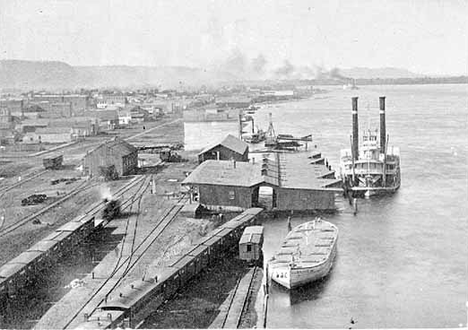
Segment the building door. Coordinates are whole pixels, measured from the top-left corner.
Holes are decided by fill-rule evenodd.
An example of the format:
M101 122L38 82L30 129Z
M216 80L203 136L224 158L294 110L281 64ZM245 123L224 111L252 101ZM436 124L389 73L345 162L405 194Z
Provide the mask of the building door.
M252 190L251 199L252 203L251 204L252 207L258 207L259 205L259 187L257 187Z
M260 186L258 189L258 205L261 207L265 208L266 210L270 210L277 206L277 200L276 202L277 196L275 189L269 186Z

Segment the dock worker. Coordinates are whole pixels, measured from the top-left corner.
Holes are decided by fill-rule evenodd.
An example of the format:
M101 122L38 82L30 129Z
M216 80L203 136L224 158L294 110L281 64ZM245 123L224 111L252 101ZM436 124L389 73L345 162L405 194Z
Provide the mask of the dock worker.
M291 231L292 230L291 221L291 216L288 216L287 223L288 221L288 231Z

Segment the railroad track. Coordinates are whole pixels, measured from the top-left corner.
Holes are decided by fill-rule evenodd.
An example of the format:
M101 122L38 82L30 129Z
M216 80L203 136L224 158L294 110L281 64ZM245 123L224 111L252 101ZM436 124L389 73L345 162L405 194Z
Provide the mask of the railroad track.
M152 179L152 175L147 179L143 180L141 185L136 192L131 198L126 200L121 206L121 210L125 210L129 207L132 208L137 200L137 208L135 217L129 216L128 215L125 227L124 236L121 244L122 248L120 250L119 256L114 268L109 277L111 277L115 275L118 269L124 254L125 246L126 241L129 235L128 234L129 228L131 225L131 219L134 219L133 223L133 232L131 246L131 253L133 253L133 247L135 243L135 239L139 217L139 213L142 199L144 193L147 189Z
M1 188L0 191L0 198L4 196L6 192L15 188L21 185L26 182L31 181L31 180L40 176L48 172L50 170L44 169L38 172L24 178L20 181L7 187Z
M70 198L83 191L83 189L89 189L96 186L100 184L99 182L93 182L93 184L87 187L84 186L90 181L83 181L79 186L75 188L60 199L35 213L31 214L8 226L3 228L0 227L0 238L5 236L17 229L25 225L30 221L44 214L48 211L64 202ZM78 222L89 216L90 217L94 215L100 211L103 207L101 202L98 202L89 209L85 211L83 215L77 218ZM124 193L130 189L137 183L145 177L139 177L114 193L115 196L120 196Z
M161 235L167 227L174 219L184 205L183 200L187 201L187 196L184 195L173 205L167 210L156 225L138 245L132 252L131 254L122 260L119 264L112 272L112 276L109 276L93 293L87 301L72 317L65 325L62 329L65 329L71 325L75 319L79 318L81 323L81 313L85 313L90 316L106 299L118 286L129 272L135 267L150 247Z
M12 224L0 230L0 238L5 236L10 233L26 224L30 221L38 217L67 200L83 190L84 189L88 189L93 187L97 185L97 182L87 187L84 186L90 181L83 181L80 185L55 202L40 210L39 211L27 216Z

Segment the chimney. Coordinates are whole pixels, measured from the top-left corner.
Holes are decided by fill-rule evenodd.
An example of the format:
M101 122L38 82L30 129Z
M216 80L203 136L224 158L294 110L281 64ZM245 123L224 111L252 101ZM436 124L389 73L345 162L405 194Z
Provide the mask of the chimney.
M385 111L385 97L381 97L379 98L380 108L379 112L380 114L380 151L381 153L386 154L386 149L385 151L386 145L386 132Z
M352 121L353 125L352 138L352 153L355 160L359 159L359 134L358 113L358 97L353 97L352 100Z

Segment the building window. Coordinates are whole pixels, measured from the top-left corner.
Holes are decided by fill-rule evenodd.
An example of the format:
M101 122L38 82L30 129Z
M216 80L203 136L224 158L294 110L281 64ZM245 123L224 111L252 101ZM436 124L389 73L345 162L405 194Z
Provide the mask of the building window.
M233 191L229 191L229 199L234 200L235 198L235 192Z
M251 252L252 250L252 246L249 244L247 244L246 248L247 246L247 252Z

